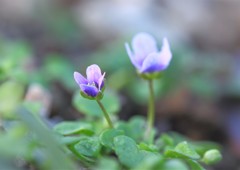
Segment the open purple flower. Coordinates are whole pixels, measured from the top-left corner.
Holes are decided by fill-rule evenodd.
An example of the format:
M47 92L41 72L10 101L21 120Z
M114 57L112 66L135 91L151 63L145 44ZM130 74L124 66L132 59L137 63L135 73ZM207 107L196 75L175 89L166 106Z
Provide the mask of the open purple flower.
M95 64L88 66L86 72L87 78L86 78L79 73L78 72L74 72L74 78L77 83L79 86L81 90L82 93L83 91L83 96L86 97L94 98L98 96L101 92L104 86L104 80L105 72L102 74L99 66Z
M132 63L137 69L141 74L144 73L150 73L159 72L167 68L171 60L172 56L167 38L163 38L163 44L160 52L157 47L157 43L153 37L150 34L142 32L135 35L133 39L131 44L132 46L132 50L131 50L129 45L127 42L125 45L128 55Z

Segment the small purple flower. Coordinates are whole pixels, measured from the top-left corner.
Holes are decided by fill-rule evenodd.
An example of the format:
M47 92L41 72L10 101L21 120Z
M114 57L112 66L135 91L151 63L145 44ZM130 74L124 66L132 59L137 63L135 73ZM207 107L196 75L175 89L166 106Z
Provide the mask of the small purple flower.
M104 81L105 71L102 75L101 72L101 70L99 66L95 64L88 66L86 71L87 79L79 73L78 72L74 72L74 78L77 83L79 86L84 95L84 97L88 97L93 98L97 97L103 88L104 86Z
M132 63L137 69L141 74L144 73L150 73L159 72L167 68L171 60L172 56L167 38L163 38L163 44L160 52L157 47L157 43L153 37L150 34L142 32L135 35L133 39L131 44L132 46L132 50L131 50L129 45L127 42L125 45L128 55Z

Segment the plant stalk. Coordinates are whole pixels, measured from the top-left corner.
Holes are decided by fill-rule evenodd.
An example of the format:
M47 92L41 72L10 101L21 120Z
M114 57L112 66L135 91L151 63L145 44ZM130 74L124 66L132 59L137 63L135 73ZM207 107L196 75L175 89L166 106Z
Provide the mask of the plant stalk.
M108 124L110 128L113 128L113 124L106 110L100 100L96 100L104 115L105 119L106 119Z
M149 88L149 99L148 108L147 123L147 128L145 133L145 137L146 139L150 137L152 130L154 122L155 117L155 113L154 98L153 80L149 80L148 82Z

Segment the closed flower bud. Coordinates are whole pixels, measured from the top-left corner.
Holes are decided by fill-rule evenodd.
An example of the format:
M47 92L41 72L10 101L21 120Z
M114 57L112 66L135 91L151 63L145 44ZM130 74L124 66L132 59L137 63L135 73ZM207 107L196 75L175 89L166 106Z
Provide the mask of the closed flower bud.
M207 151L206 151L203 157L202 161L207 164L210 165L210 164L214 164L218 162L222 159L222 156L220 152L216 149L212 149Z

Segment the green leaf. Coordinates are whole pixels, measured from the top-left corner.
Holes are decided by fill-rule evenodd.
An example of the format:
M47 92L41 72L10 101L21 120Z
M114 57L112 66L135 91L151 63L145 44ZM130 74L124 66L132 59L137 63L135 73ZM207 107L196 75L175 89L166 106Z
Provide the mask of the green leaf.
M131 118L129 123L130 131L130 135L135 141L139 141L143 136L145 131L145 118L139 116L135 116Z
M75 144L81 140L81 139L85 137L79 136L60 136L56 139L58 139L59 143L66 145L70 145Z
M142 161L146 161L146 159L150 157L153 158L157 157L160 155L144 150L139 150L135 141L129 137L127 136L121 135L114 138L114 148L117 155L121 163L126 166L130 168L133 168L139 165Z
M178 159L172 159L170 160L165 160L161 168L159 169L164 170L188 170L188 166L182 161ZM195 170L194 168L193 170Z
M102 117L103 115L103 114L96 101L83 98L79 93L79 91L77 91L74 96L73 100L73 104L77 110L87 115L92 116ZM101 101L109 114L114 114L119 111L120 107L120 103L118 97L115 93L106 91L105 90L103 98Z
M106 147L113 149L114 145L113 143L114 137L121 135L125 134L124 133L122 130L113 129L109 129L105 131L100 135L100 140L101 144L105 146Z
M66 155L61 149L59 144L56 140L56 138L54 134L41 123L40 124L40 119L38 119L34 116L38 114L34 114L34 115L23 107L22 106L19 110L18 115L20 118L24 123L31 131L31 133L35 135L40 146L44 146L43 151L44 155L43 162L40 164L43 165L44 164L46 166L45 169L76 169L75 164ZM44 163L48 162L47 163L47 164ZM20 146L22 145L17 145Z
M76 151L80 154L84 156L92 157L96 157L99 153L101 149L101 146L98 138L96 137L89 137L87 138L81 139L74 147Z
M15 124L12 126L7 128L7 131L0 131L0 150L1 150L0 154L0 158L4 158L3 157L10 159L14 158L17 155L24 158L26 156L28 148L28 144L30 143L29 139L26 138L27 131L23 124L18 123L14 122ZM22 147L19 147L20 146Z
M0 117L2 113L4 115L2 116L12 117L14 112L20 103L23 95L24 93L24 87L23 85L11 80L10 81L4 82L0 87Z
M141 159L139 156L139 151L137 146L134 140L126 136L122 135L114 138L114 145L115 151L121 163L126 166L130 168L134 167L139 163Z
M143 143L141 143L138 145L139 149L148 151L153 152L158 152L157 147L154 145L149 145L145 143L141 142Z
M156 145L159 150L162 149L167 146L171 146L170 147L174 145L174 142L172 138L167 134L163 133L156 141Z
M116 126L118 130L123 130L125 135L130 137L134 139L136 141L138 141L143 137L145 129L145 122L144 118L139 116L134 116L136 117L131 118L129 122L118 122L117 126Z
M187 162L190 166L192 170L205 170L205 168L201 166L198 162L194 160L188 159Z
M203 156L205 152L211 149L216 149L221 150L221 146L218 144L213 142L205 141L202 141L198 142L192 142L190 143L192 148L200 155Z
M119 164L115 159L111 158L108 158L104 157L100 159L97 164L96 167L93 168L93 170L120 170L121 168L120 169Z
M163 157L160 155L150 153L152 152L143 151L139 151L144 154L144 159L140 162L139 162L137 166L132 169L135 170L160 170L159 166L159 162L160 164L163 160Z
M165 151L165 156L173 158L177 158L190 159L196 159L196 160L200 158L200 156L192 149L190 147L186 141L180 143L173 149L169 149Z
M60 134L65 135L82 134L91 135L95 133L93 132L91 124L83 122L78 122L64 121L66 122L62 122L58 124L54 127L54 131L58 132Z

